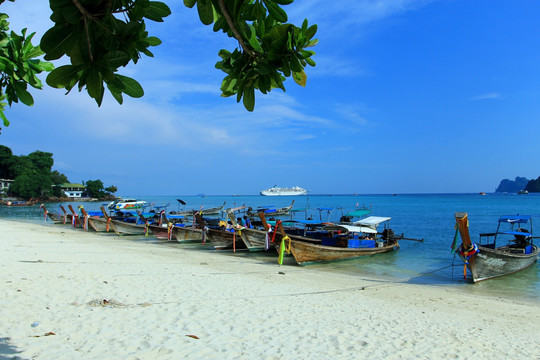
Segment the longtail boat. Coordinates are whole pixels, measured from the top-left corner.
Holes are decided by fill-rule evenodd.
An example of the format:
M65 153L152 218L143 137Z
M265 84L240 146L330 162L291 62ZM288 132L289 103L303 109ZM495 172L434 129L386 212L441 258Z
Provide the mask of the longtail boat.
M232 231L217 229L212 229L210 228L205 230L206 237L212 244L216 250L234 249L234 251L237 249L246 249L246 245L244 243L240 234L236 231L230 232Z
M110 220L110 225L117 235L125 236L126 235L148 235L149 233L148 222L140 212L138 212L135 218L135 222L131 222L115 219Z
M108 232L113 230L110 224L111 220L112 220L109 216L105 210L103 206L100 206L101 214L97 213L90 213L86 212L82 207L81 211L87 220L89 227L93 229L97 232Z
M31 198L30 200L26 201L12 201L10 200L3 202L4 205L9 206L30 206L35 205L38 201L38 199L35 199Z
M467 268L471 274L473 283L510 274L523 270L537 261L539 254L539 248L533 244L533 238L532 215L506 215L499 218L496 233L482 233L478 244L471 241L468 226L468 216L466 212L455 212L456 232L452 246L453 252L457 253L464 264L464 277L467 277ZM457 248L457 241L458 233L461 237L462 243ZM502 242L502 245L498 246L497 241Z
M236 231L233 229L227 229L227 227L224 223L219 229L210 228L206 225L204 220L200 214L196 214L197 221L199 225L204 225L204 229L205 239L211 242L214 247L214 249L219 250L232 249L234 252L237 249L247 249L238 231Z
M202 241L205 242L205 237L204 230L193 226L174 226L173 229L173 234L175 238L179 243L188 242L198 242Z
M361 220L354 225L329 225L322 228L317 235L317 238L313 238L295 235L287 235L280 224L281 238L277 240L280 245L280 253L284 248L291 253L299 265L316 262L343 260L389 252L399 249L398 238L388 226L390 218L386 217L378 217L372 216ZM384 229L382 233L378 233L377 226L384 223ZM320 234L325 234L322 238Z
M82 218L76 213L71 204L68 204L68 207L71 212L71 223L73 227L82 228L84 227L84 223Z
M63 210L63 214L58 213L52 213L47 210L44 204L41 204L40 207L43 211L45 219L46 222L48 218L50 220L55 224L65 224L68 222L67 215L68 215L64 208L60 207L61 210Z
M257 216L259 212L263 211L265 214L265 216L284 216L289 214L292 210L295 200L293 200L291 204L291 205L284 207L281 208L277 208L273 206L262 206L258 207L254 212L250 207L247 211L247 215L250 217L254 217Z
M241 226L237 223L233 212L229 211L227 213L230 220L236 232L237 232L247 248L251 252L255 252L260 251L269 250L269 235L268 231L251 228ZM274 246L270 247L274 249Z
M221 206L211 208L203 209L202 205L200 209L191 209L179 211L175 213L176 215L191 216L196 215L194 214L199 213L202 215L219 215L223 209L226 203L225 201Z

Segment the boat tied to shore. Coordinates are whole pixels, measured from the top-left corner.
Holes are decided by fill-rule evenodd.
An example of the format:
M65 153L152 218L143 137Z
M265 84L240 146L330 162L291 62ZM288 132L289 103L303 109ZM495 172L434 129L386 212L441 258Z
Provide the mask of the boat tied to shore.
M276 184L274 187L267 189L261 191L260 194L264 196L288 196L305 195L309 192L308 191L298 186L295 186L290 188L284 187L286 188L279 187L278 188Z
M475 243L471 241L468 228L468 216L466 212L456 212L455 216L456 222L456 232L452 246L452 252L457 253L464 264L464 278L467 279L467 268L471 274L473 283L514 273L530 266L538 260L539 248L533 244L533 238L532 215L504 215L499 218L496 233L481 233L479 243ZM458 233L461 237L462 243L458 248L457 244ZM504 241L504 245L498 246L497 241Z
M108 204L108 209L116 211L121 210L135 210L144 208L147 204L147 202L145 201L133 199L118 199L120 200L113 201Z

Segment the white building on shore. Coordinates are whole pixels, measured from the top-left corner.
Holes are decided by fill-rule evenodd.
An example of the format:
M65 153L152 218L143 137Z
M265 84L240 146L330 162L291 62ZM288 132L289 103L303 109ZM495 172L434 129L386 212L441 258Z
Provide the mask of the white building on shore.
M7 192L7 191L14 180L8 179L0 179L0 192Z
M86 188L85 186L81 184L71 183L66 183L61 185L61 188L65 195L71 198L81 198Z

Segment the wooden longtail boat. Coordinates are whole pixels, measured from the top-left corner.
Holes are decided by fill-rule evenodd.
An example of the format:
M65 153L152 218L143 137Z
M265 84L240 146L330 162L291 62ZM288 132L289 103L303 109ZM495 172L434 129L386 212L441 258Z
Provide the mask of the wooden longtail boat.
M195 228L197 227L186 226L184 227L177 226L173 227L173 236L179 243L188 242L198 242L202 241L205 242L204 233L203 229Z
M456 252L464 263L464 277L466 278L466 268L470 272L474 283L485 280L510 274L524 269L536 262L539 256L539 248L533 244L532 225L532 215L506 215L499 218L497 232L480 234L480 240L478 244L472 242L469 234L467 213L458 211L455 215L456 223L456 233L452 246L453 252ZM461 246L457 247L457 236L459 232L462 240ZM497 246L497 238L505 243L501 246ZM501 229L501 225L511 228L507 231Z
M317 239L293 235L287 235L280 224L281 238L278 243L284 242L283 246L289 250L299 265L315 262L343 260L393 251L399 249L398 239L394 234L392 230L388 228L388 222L391 218L383 217L371 217L361 220L359 226L341 225L330 225L322 228L322 230L327 232L327 236L321 239ZM380 223L385 223L385 228L383 232L379 234L376 229Z
M126 235L148 235L149 231L148 225L148 221L144 218L140 212L136 213L138 215L135 223L114 219L110 220L110 225L117 235L125 236ZM140 220L141 224L138 223Z
M45 219L46 222L48 218L50 220L55 224L64 224L68 223L67 214L64 208L62 206L61 209L62 209L64 214L62 215L56 213L52 213L47 210L44 204L41 204L40 207L43 211Z
M204 209L202 207L199 209L194 209L184 210L176 212L176 215L191 216L196 215L194 214L199 213L203 215L219 215L223 209L226 203L225 201L222 205L217 207Z
M88 213L82 208L81 209L85 218L88 222L89 228L93 229L97 232L105 232L114 231L110 225L111 219L105 210L103 206L100 207L102 216L92 215Z
M247 248L250 252L254 252L268 250L270 246L269 247L268 235L267 231L244 227L240 226L236 221L235 216L233 212L228 211L227 213L230 220L234 228L237 232L241 238ZM273 246L270 248L274 248Z
M163 226L157 225L153 225L151 224L147 225L151 233L159 240L175 241L176 239L174 235L174 227L175 227L171 222L169 225Z
M232 249L236 252L236 249L245 249L246 247L239 233L235 231L230 231L223 226L218 229L214 228L209 228L202 217L198 212L195 216L199 225L200 226L204 226L204 230L205 238L210 241L216 250Z
M13 201L9 200L4 202L3 204L7 206L30 206L34 205L39 201L36 199L31 198L30 200L26 201Z
M291 204L291 205L284 207L280 208L276 208L271 206L268 206L258 207L254 213L251 208L248 209L247 214L249 217L253 217L257 216L260 211L263 211L265 214L265 216L281 216L288 215L292 209L295 201L294 199Z
M106 218L98 217L92 217L92 216L87 219L89 227L96 231L97 232L106 232L113 231L111 226L110 225L110 221L112 221Z
M145 225L139 225L134 223L130 223L119 220L112 219L110 223L111 228L114 230L117 235L125 236L126 235L147 235L149 230Z
M205 230L206 237L212 244L216 250L233 249L233 250L240 249L246 249L246 246L243 241L242 238L238 232L231 232L226 230L214 229L209 229Z
M68 204L68 207L71 212L70 217L71 215L71 223L73 227L83 228L84 227L84 223L82 218L76 213L71 204Z

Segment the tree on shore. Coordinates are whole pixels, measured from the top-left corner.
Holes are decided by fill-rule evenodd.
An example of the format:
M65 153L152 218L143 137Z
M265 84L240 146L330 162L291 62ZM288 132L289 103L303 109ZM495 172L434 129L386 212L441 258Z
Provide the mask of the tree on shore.
M530 180L525 188L529 193L539 193L540 191L540 177L539 177L536 179Z
M42 85L36 75L44 71L49 72L46 81L49 86L70 91L76 86L81 92L84 88L100 107L106 87L118 103L122 104L124 94L135 98L143 96L144 91L137 81L119 73L119 69L131 63L136 64L142 55L154 57L148 48L161 44L161 39L148 35L145 20L161 22L172 12L164 2L143 0L49 0L54 26L42 36L40 46L34 46L30 43L34 34L26 35L26 29L22 30L21 35L9 31L8 15L0 13L0 117L6 127L10 124L4 113L4 108L20 101L30 107L33 103L32 95L27 91L28 85L41 90ZM204 25L213 25L213 32L222 32L238 41L239 46L232 51L222 49L218 53L221 59L215 66L226 74L221 85L222 96L226 97L236 95L237 102L242 101L248 111L254 111L256 89L264 94L276 88L285 90L284 81L291 76L300 86L305 86L307 77L303 69L308 65L315 66L315 62L311 59L315 52L307 50L318 42L313 38L317 30L316 24L309 26L306 18L300 27L287 23L288 16L281 6L291 4L294 0L184 0L184 5L190 8L196 7L201 21ZM65 55L71 62L55 69L49 61L61 59ZM45 62L37 59L44 54Z
M90 180L86 181L86 190L87 196L94 198L101 199L107 198L113 196L112 193L116 192L117 190L116 186L112 186L105 188L103 182L99 180Z
M15 178L9 189L12 194L26 199L51 196L52 190L51 169L54 163L51 153L39 151L35 151L26 156L15 157L14 168L14 172Z
M13 155L12 150L8 147L0 145L0 177L14 180L9 189L9 194L26 199L42 197L40 198L46 198L55 194L55 189L53 185L67 182L67 177L57 171L51 171L54 162L52 153L39 151L35 151L25 156L17 156Z

